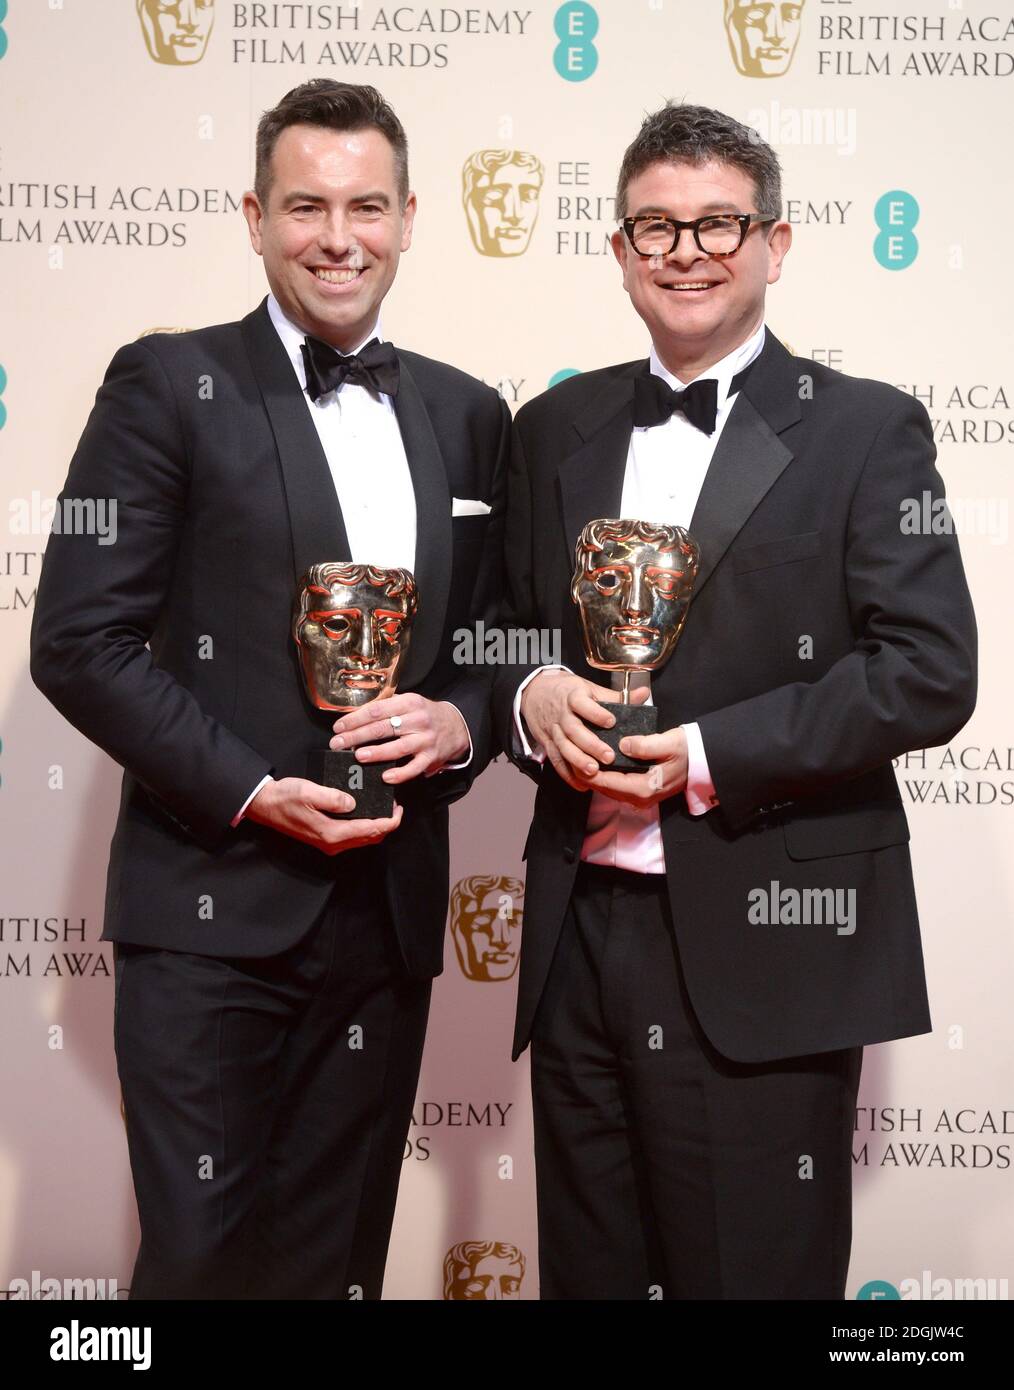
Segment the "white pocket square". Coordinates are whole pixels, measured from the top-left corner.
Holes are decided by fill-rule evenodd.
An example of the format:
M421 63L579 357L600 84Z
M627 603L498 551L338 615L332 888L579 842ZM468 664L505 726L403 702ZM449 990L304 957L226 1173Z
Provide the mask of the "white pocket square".
M492 507L479 499L468 499L452 498L452 517L474 515L484 515L490 513Z

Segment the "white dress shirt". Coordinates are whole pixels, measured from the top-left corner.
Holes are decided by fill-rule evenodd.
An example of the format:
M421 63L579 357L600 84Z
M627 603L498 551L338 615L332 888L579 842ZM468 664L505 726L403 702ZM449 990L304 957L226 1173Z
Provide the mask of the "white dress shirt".
M681 412L674 412L668 420L653 427L633 427L626 461L620 515L689 528L711 459L738 393L729 395L730 380L760 353L764 339L763 323L749 339L695 379L715 379L718 383L716 429L710 436L693 426ZM665 863L657 805L642 810L593 791L581 855L582 861L644 873L665 873ZM685 793L689 813L700 816L718 804L698 724L682 725L687 740L688 772ZM524 688L540 672L533 672L520 686L514 701L515 749L541 762L546 754L541 745L530 747L519 712ZM652 345L649 370L678 391L688 385L667 371ZM631 676L631 689L651 682L648 672ZM611 673L613 688L622 688L622 673ZM678 646L672 659L678 661Z
M320 439L336 491L349 543L349 557L352 562L414 570L416 543L416 502L410 470L392 397L349 382L313 401L306 391L305 365L301 349L307 334L288 319L271 293L266 301L270 318L290 359L304 399ZM379 316L373 327L351 351L356 353L373 338L383 342ZM231 823L238 825L251 801L272 777L268 775L255 787ZM473 752L469 733L469 753L461 762L445 765L446 769L468 766Z

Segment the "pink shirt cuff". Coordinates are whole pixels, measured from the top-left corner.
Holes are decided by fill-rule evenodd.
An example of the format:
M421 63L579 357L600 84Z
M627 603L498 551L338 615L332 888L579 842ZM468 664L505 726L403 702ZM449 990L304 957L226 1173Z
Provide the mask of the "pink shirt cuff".
M690 813L695 816L703 814L719 804L710 773L699 726L695 723L690 723L683 726L687 742L688 760L687 782L685 791L687 807Z

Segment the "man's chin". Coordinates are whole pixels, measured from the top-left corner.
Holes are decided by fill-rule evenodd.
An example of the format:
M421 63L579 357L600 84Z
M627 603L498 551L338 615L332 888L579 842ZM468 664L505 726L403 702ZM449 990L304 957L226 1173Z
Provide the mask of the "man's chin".
M672 312L660 317L660 323L664 332L671 337L707 337L712 335L721 327L722 317L710 306L701 304L685 306L680 312Z

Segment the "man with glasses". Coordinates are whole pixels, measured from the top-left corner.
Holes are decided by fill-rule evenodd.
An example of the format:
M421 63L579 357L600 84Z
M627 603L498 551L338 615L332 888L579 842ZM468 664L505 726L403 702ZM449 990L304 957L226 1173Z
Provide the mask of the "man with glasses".
M514 666L500 671L494 693L502 738L539 789L527 850L526 899L514 1057L531 1042L542 1296L552 1298L843 1298L851 1243L851 1136L864 1045L928 1032L930 1025L906 825L891 758L952 739L973 713L976 690L976 626L954 535L905 533L901 520L906 498L944 495L925 407L894 388L793 357L763 324L766 287L778 280L790 243L775 152L739 123L709 108L670 105L648 118L624 157L616 193L620 227L611 240L627 292L652 337L649 358L574 376L522 408L515 420L506 535L509 623L562 629L563 667ZM577 536L597 517L689 528L701 560L684 629L671 661L649 679L660 732L619 742L645 772L609 771L612 752L595 734L614 722L604 705L619 698L586 663L570 587Z

